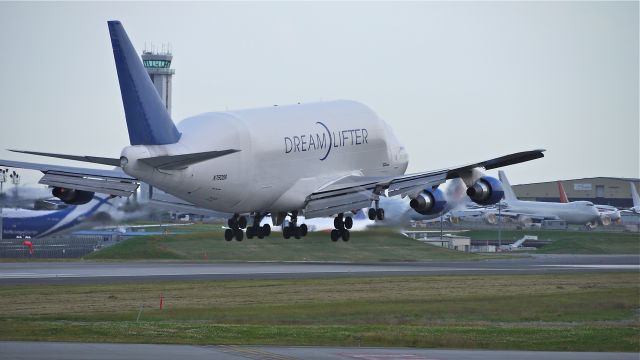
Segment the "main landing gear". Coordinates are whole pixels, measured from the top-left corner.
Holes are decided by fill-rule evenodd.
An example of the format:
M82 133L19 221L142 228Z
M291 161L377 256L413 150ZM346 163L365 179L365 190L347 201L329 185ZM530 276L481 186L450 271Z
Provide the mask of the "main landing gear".
M235 214L232 218L228 219L227 224L229 228L225 230L224 236L226 241L230 241L235 238L238 241L242 241L244 236L243 228L244 230L246 228L246 235L248 239L252 239L253 237L257 237L261 239L270 235L271 233L271 228L269 224L260 225L260 223L265 214L256 213L253 220L253 224L249 227L246 226L248 222L246 217Z
M248 240L255 236L261 239L270 235L271 231L271 228L269 224L265 224L260 226L261 221L265 214L256 213L253 222L252 226L247 228L246 233Z
M350 235L349 229L351 229L353 225L353 219L349 216L346 217L341 213L334 218L334 227L335 229L331 231L331 240L336 243L341 237L344 242L349 241Z
M308 232L308 228L306 224L297 225L297 211L293 211L291 215L291 220L287 226L283 226L282 232L285 239L288 239L292 237L299 239L306 236Z
M234 239L234 238L238 241L243 241L244 233L242 229L246 228L247 224L247 220L245 216L239 216L238 214L234 214L232 218L228 219L227 223L229 228L225 230L224 236L226 241L230 241Z
M368 218L371 220L377 220L383 221L385 216L384 209L379 207L379 200L375 200L373 208L369 208L368 213Z

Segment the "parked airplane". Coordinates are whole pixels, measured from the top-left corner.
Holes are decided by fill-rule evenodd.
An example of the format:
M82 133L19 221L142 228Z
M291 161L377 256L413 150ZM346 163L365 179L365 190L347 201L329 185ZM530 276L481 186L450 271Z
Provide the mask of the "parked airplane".
M130 196L142 181L199 207L235 214L229 218L225 238L241 240L244 235L243 229L250 225L246 215L253 217L251 232L257 235L270 233L259 225L265 216L271 215L273 224L280 226L288 216L290 225L284 234L302 235L304 228L298 221L298 215L304 215L306 219L336 215L331 238L347 240L354 219L348 214L373 204L368 213L370 219L384 219L384 209L378 205L381 196L409 196L411 208L424 215L436 210L440 202L437 187L448 179L461 178L465 184L468 196L477 203L487 205L498 202L503 196L501 182L482 173L481 169L493 169L543 157L543 150L521 152L462 166L404 175L409 160L405 149L395 137L389 125L363 104L351 101L335 101L201 114L185 119L176 127L166 110L120 21L109 21L108 24L131 146L124 147L119 158L108 158L21 151L25 153L121 167L117 170L101 170L0 160L0 165L38 170L44 173L40 183L55 186L54 192L66 189L64 200L73 202L97 192L120 196Z
M594 204L594 205L599 213L600 219L601 224L607 226L612 223L617 223L621 220L621 216L619 210L612 206L606 205L602 205ZM568 203L570 202L564 189L562 182L558 180L558 186L560 197L560 203Z
M640 198L633 182L629 182L630 185L632 200L633 205L630 209L626 210L622 210L622 212L629 213L629 212L637 214L640 214Z
M2 226L2 239L21 238L32 238L48 236L71 229L92 216L101 211L111 209L114 205L109 201L112 197L107 195L99 196L93 195L88 202L77 205L68 205L62 209L54 210L35 210L16 208L8 208L0 209L0 214Z
M518 200L504 172L499 170L499 178L503 185L504 195L504 200L500 204L500 209L493 207L482 210L475 209L460 211L452 211L451 216L460 220L464 220L467 215L473 218L481 217L485 219L490 223L497 223L498 216L516 221L524 225L545 220L563 220L568 224L572 224L585 225L592 228L596 226L599 219L599 214L593 203L585 201L578 201L567 203L539 202L535 201L526 201Z

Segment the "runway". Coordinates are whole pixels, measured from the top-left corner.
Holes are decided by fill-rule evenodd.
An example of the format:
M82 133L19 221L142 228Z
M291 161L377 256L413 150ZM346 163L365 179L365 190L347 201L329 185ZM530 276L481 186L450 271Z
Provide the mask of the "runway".
M519 274L618 271L640 271L640 255L536 255L523 258L498 259L464 262L378 263L335 263L287 262L202 263L164 262L32 262L0 263L0 284L47 283L97 283L176 280L221 280L230 279L334 277L355 276L442 275L463 274Z
M508 360L515 359L528 360L539 359L562 360L579 360L638 359L638 353L572 352L510 351L475 350L447 350L404 348L345 348L323 347L278 347L256 346L205 346L126 344L75 343L33 342L0 342L0 358L19 360L37 360L41 359L54 360L62 359L103 360L147 360L170 359L197 360L201 359L232 360L260 359L265 360L293 360L306 359L329 360L386 360L395 359L418 360Z

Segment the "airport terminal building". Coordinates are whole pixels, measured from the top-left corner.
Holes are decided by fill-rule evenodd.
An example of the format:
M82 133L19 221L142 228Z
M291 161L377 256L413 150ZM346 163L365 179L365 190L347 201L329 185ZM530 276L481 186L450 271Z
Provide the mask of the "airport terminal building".
M640 194L640 179L636 178L593 177L591 178L585 178L566 180L561 180L569 201L574 201L583 200L590 201L596 204L614 206L620 208L628 208L632 206L630 183L633 183ZM516 194L520 200L530 200L552 202L559 202L559 187L557 181L544 182L516 185L512 186Z

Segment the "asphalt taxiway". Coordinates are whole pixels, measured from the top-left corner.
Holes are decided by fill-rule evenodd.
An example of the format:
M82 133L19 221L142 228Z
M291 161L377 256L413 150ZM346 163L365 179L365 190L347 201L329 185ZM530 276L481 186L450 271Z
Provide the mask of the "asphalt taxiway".
M211 280L273 278L296 278L364 276L483 274L516 274L585 272L640 271L640 255L536 255L530 257L458 262L358 263L279 262L208 263L198 262L76 262L28 262L0 263L0 284L47 283L100 283L142 281L182 280Z
M538 359L561 360L579 360L638 359L637 353L573 352L511 351L475 350L447 350L404 348L346 348L324 347L285 347L251 346L206 346L127 344L79 343L32 342L0 342L0 359L37 360L41 359L54 360L62 359L71 360L79 359L86 360L154 360L169 359L198 360L202 359L231 360L255 359L266 360L293 360L306 359L329 360L387 360L394 359L417 360L486 360L510 360L514 359L529 360Z

